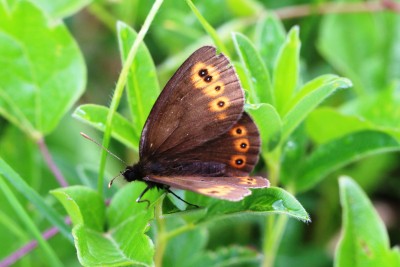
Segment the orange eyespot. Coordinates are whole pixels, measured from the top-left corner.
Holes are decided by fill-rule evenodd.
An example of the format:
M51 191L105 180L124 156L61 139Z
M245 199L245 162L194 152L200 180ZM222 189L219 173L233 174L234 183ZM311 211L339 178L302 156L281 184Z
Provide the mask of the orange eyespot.
M236 137L245 136L247 135L247 130L244 126L240 125L237 125L233 127L230 131L230 133L231 135Z
M218 80L219 78L219 73L214 66L210 65L206 65L206 64L202 62L197 62L192 68L191 75L191 80L195 88L201 89L206 87L210 85L210 83L211 83Z
M246 157L243 155L235 155L231 157L230 165L235 168L240 168L238 169L245 167L246 163Z
M238 151L243 152L247 152L249 150L250 146L248 139L244 138L242 138L234 140L234 146L237 152Z
M216 112L218 111L222 111L226 109L229 105L229 99L226 97L220 97L210 102L209 107L210 111Z

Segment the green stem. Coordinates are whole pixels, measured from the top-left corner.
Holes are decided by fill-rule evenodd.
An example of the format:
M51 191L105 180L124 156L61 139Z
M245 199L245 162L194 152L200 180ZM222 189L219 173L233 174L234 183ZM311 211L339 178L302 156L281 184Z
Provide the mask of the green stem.
M284 230L286 225L287 219L287 215L271 215L266 218L264 242L263 247L264 260L263 261L263 267L272 267L274 263L281 239ZM268 169L269 176L268 177L272 186L276 186L278 184L280 175L280 164L281 150L279 145L274 151L268 153L264 156Z
M263 267L272 267L274 263L276 257L277 251L279 247L283 233L285 229L288 218L288 215L272 215L267 218L267 225L265 233L264 242L264 246L263 250L264 256Z
M163 199L160 199L155 206L155 216L157 228L157 236L155 249L155 253L154 257L155 267L161 267L164 254L167 242L167 237L166 239L167 234L166 231L165 220L163 216L162 209Z
M109 146L112 128L111 128L113 117L117 109L120 102L129 72L131 66L138 50L139 46L143 40L153 20L163 1L164 0L156 0L151 9L128 54L127 58L123 67L117 83L114 95L110 107L109 112L107 116L104 137L102 145L106 148ZM99 173L98 182L98 191L101 196L103 195L104 175L106 158L107 154L105 150L102 150Z

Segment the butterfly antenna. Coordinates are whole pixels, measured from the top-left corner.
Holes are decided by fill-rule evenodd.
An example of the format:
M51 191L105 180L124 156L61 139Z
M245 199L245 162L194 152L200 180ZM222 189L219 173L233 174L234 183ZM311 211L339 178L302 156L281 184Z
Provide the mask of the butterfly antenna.
M111 179L108 185L108 188L111 188L112 185L114 180L119 177L123 174L121 171L120 173Z
M85 138L91 141L107 152L114 157L124 164L126 165L124 166L128 166L128 164L116 155L106 148L92 138L90 137L86 134L82 132L79 133ZM120 173L117 177L119 176L122 174ZM116 177L114 178L112 179L114 180Z

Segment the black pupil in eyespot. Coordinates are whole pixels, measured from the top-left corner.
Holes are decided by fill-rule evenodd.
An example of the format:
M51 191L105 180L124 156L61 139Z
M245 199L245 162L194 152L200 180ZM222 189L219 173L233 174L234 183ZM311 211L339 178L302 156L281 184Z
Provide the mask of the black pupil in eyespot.
M237 159L236 162L237 165L239 165L243 164L243 160L241 159Z
M210 82L212 80L212 76L206 76L204 80L207 82Z
M247 144L246 143L242 143L241 146L241 148L246 148L247 146Z
M239 127L236 131L237 134L241 134L242 132L242 131Z
M201 77L205 77L208 73L207 69L201 69L199 72L199 76Z
M218 106L223 107L225 103L223 101L219 101L218 104Z
M215 89L217 91L218 91L222 88L220 86L216 86Z

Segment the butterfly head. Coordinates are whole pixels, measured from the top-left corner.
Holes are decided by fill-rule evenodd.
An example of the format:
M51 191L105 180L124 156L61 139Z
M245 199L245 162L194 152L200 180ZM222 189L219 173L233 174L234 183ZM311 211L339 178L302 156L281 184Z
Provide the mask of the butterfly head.
M136 164L132 166L127 166L123 172L122 173L122 174L126 181L131 182L137 180L142 180L144 176L143 168L142 168L141 164Z

